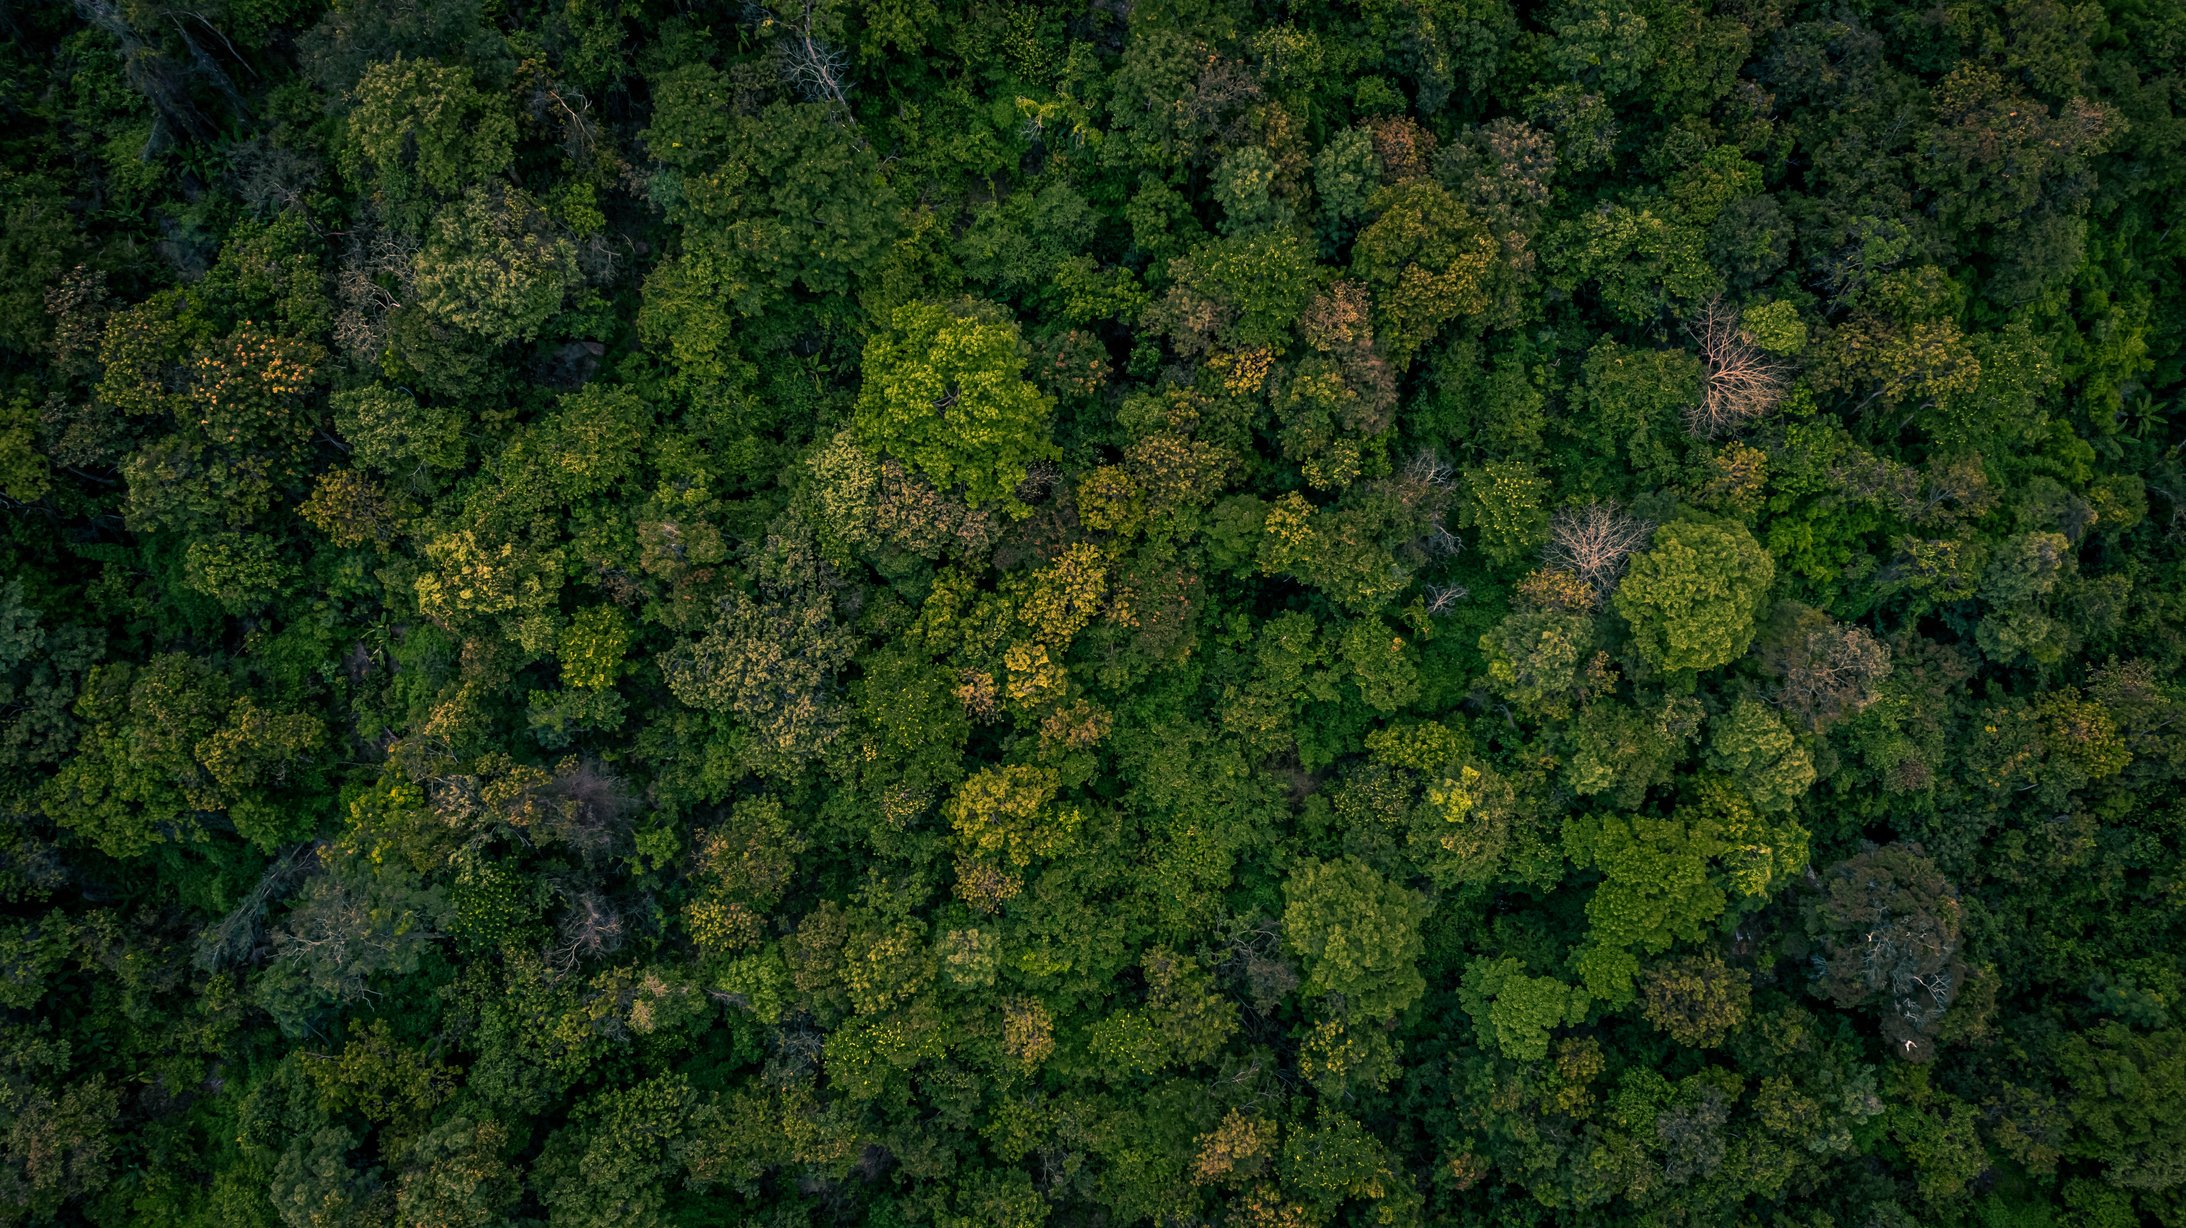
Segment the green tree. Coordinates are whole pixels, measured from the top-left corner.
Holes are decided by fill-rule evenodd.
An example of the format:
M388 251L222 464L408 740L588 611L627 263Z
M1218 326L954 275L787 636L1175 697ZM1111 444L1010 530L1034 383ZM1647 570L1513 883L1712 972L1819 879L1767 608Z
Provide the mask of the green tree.
M1653 712L1638 710L1629 704L1609 698L1595 698L1580 710L1572 749L1567 763L1566 778L1574 791L1587 796L1607 796L1615 805L1637 809L1649 790L1673 783L1676 769L1686 761L1688 747L1699 728L1703 714L1696 700L1672 696Z
M1751 996L1748 975L1727 965L1716 952L1705 952L1650 966L1639 981L1643 1015L1649 1023L1680 1045L1703 1048L1717 1047L1748 1018Z
M1635 556L1612 601L1628 624L1641 659L1658 668L1671 671L1712 669L1741 657L1752 642L1756 620L1767 598L1776 573L1772 559L1744 528L1683 521L1659 529L1649 549Z
M506 102L477 90L468 67L399 57L367 66L355 86L343 149L348 174L369 184L374 195L399 215L422 200L454 197L513 165L516 121Z
M414 272L420 308L433 318L495 344L531 340L558 309L577 278L574 246L555 232L545 212L519 190L500 183L471 189L435 214L425 244L417 256Z
M1382 170L1369 131L1355 126L1334 134L1313 157L1314 193L1318 209L1317 225L1325 250L1339 247L1350 238L1360 219L1366 216Z
M648 274L638 328L694 380L728 378L748 342L777 347L790 345L805 315L797 310L799 293L829 304L849 304L849 295L880 274L882 258L904 229L906 217L876 154L829 103L773 101L751 112L721 106L736 90L720 70L691 61L668 70L655 82L651 123L643 135L648 152L664 166L650 186L680 230L680 249Z
M623 665L623 660L634 635L626 618L614 606L591 606L577 613L559 637L558 653L562 681L566 686L590 689L603 689L613 685Z
M1892 844L1869 849L1832 866L1821 878L1820 890L1804 904L1805 927L1824 963L1815 991L1846 1007L1874 1004L1882 1008L1884 1037L1895 1055L1909 1061L1927 1061L1935 1055L1934 1032L1966 982L1967 970L1960 953L1962 909L1957 893L1917 845Z
M1211 354L1284 350L1291 331L1325 279L1308 246L1289 230L1265 230L1224 236L1201 244L1169 264L1170 289L1147 306L1142 318L1146 326L1168 337L1172 349L1189 359Z
M324 1023L330 1008L362 1001L380 990L387 980L415 973L431 953L447 912L446 893L399 865L368 866L345 859L335 872L309 880L271 936L272 961L252 987L253 998L290 1037L301 1037Z
M76 831L111 857L136 857L157 843L193 841L201 833L201 815L221 808L217 784L193 751L218 728L230 692L225 679L185 654L164 654L136 668L124 662L95 668L86 679L76 712L89 725L79 752L47 786L45 809L56 823Z
M1225 234L1247 233L1256 230L1289 226L1293 220L1289 204L1277 195L1278 168L1272 155L1262 146L1245 146L1226 153L1216 168L1212 194L1225 211L1221 226Z
M1589 1010L1589 993L1549 977L1527 975L1520 960L1507 957L1493 959L1481 957L1467 964L1460 990L1461 1001L1474 1026L1480 1043L1515 1061L1539 1061L1547 1057L1551 1032L1558 1027L1583 1023Z
M1730 904L1724 883L1712 870L1711 859L1723 851L1721 834L1699 814L1681 814L1675 817L1607 816L1566 819L1564 827L1564 851L1576 866L1597 870L1603 877L1587 900L1586 913L1590 926L1587 943L1572 961L1589 993L1615 1007L1631 1001L1638 962L1633 952L1658 953L1677 941L1696 941Z
M184 584L190 589L213 600L232 615L254 611L278 595L292 577L292 571L281 563L276 543L265 535L224 533L195 538L184 549Z
M1066 850L1084 819L1084 810L1073 804L1055 802L1062 783L1057 770L1027 765L1008 765L975 773L962 782L943 809L959 839L958 894L969 902L990 912L1022 891L1022 873L1037 859L1051 857Z
M2177 1097L2186 1087L2186 1066L2181 1062L2177 1029L2139 1033L2112 1019L2063 1039L2059 1065L2070 1089L2066 1109L2074 1127L2066 1153L2103 1165L2107 1183L2125 1190L2152 1192L2174 1187L2177 1149L2186 1138L2186 1128L2177 1111Z
M1479 549L1493 562L1504 566L1533 554L1549 537L1549 515L1547 503L1552 487L1535 465L1523 460L1494 461L1463 472L1464 499L1460 506L1462 522L1476 530Z
M1482 222L1442 186L1428 179L1411 179L1384 189L1374 199L1375 220L1359 233L1353 249L1353 270L1376 296L1376 330L1391 361L1401 368L1448 323L1462 317L1482 315L1497 303L1501 250Z
M1701 363L1684 350L1628 348L1605 336L1588 351L1581 373L1580 390L1586 411L1567 422L1566 429L1586 440L1592 451L1604 457L1620 456L1634 469L1667 478L1679 463L1684 413L1703 399L1705 371Z
M1283 941L1305 963L1304 993L1313 996L1339 995L1352 1015L1365 1018L1394 1016L1419 998L1427 986L1416 965L1423 950L1420 930L1429 905L1414 893L1392 883L1362 861L1349 857L1332 861L1306 861L1294 869L1284 883Z
M507 1128L495 1122L457 1114L431 1127L410 1149L396 1184L395 1211L398 1221L405 1224L436 1224L456 1228L484 1228L502 1222L516 1204L521 1189L506 1156L509 1139Z
M952 304L920 303L897 308L887 330L868 341L863 358L864 379L857 403L856 430L867 444L899 458L943 488L961 487L973 507L994 503L1018 508L1015 492L1032 462L1057 454L1047 435L1055 402L1023 377L1030 354L1015 323L1000 307L966 300Z
M1583 614L1519 611L1509 614L1480 638L1480 650L1487 660L1487 680L1490 687L1529 714L1552 720L1569 717L1573 699L1584 693L1587 685L1586 671L1595 644L1593 618Z
M601 1228L611 1225L662 1223L669 1181L677 1174L676 1152L690 1130L698 1095L681 1076L667 1075L597 1094L578 1107L575 1123L549 1138L536 1175L540 1196L557 1222Z
M1646 325L1674 312L1683 314L1721 294L1724 277L1709 261L1707 226L1714 216L1654 187L1643 187L1577 215L1549 235L1545 260L1549 283L1569 291L1589 285L1615 319L1630 325ZM1756 177L1758 168L1742 163L1745 170Z
M1211 975L1197 963L1166 949L1149 950L1142 965L1147 983L1146 1005L1114 1013L1095 1024L1088 1046L1095 1057L1124 1075L1150 1074L1171 1066L1199 1064L1211 1060L1238 1028L1239 1007L1215 991Z
M439 403L422 405L410 394L376 383L335 393L330 399L334 421L359 465L391 477L406 476L415 471L452 469L461 466L466 453L465 416L457 406Z
M285 1223L316 1228L365 1221L383 1212L385 1194L382 1174L377 1167L360 1168L351 1161L360 1140L344 1126L325 1125L305 1139L299 1139L283 1153L272 1174L269 1197Z
M831 678L855 650L849 633L836 625L824 594L796 591L766 602L732 590L718 605L700 637L669 652L660 664L671 693L684 704L708 712L731 713L747 724L764 752L795 757L818 753L836 733L838 719L830 694Z
M1811 756L1775 713L1751 699L1737 701L1728 712L1711 721L1711 737L1707 758L1710 766L1730 774L1758 810L1767 811L1790 809L1807 791L1816 775Z
M1421 691L1415 652L1402 635L1391 632L1380 619L1364 619L1353 622L1344 632L1338 643L1338 654L1351 673L1352 679L1366 705L1377 712L1392 714L1414 701Z

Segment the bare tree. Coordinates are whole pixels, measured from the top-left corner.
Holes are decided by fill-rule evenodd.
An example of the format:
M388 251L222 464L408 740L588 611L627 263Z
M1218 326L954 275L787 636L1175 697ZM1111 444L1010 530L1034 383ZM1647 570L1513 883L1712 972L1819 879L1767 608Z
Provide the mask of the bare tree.
M306 854L294 872L306 877L290 909L271 935L270 950L280 977L321 1000L355 1001L375 995L374 978L412 972L437 938L436 921L445 909L440 896L415 875L395 866L372 868L360 859L346 866L338 863L323 874L308 873L317 859ZM240 950L244 937L240 931L213 935L213 945L205 950L208 965L258 957L255 940L248 952Z
M746 5L747 16L764 32L780 36L775 46L785 79L810 101L829 101L849 112L844 86L846 66L842 53L822 40L816 27L822 18L820 0L788 0L787 4L754 0Z
M344 235L344 253L334 281L340 309L334 330L337 343L359 362L374 362L385 345L389 315L410 297L419 242L398 230L366 220Z
M533 828L540 837L556 841L574 850L588 863L596 863L626 845L629 825L626 817L634 801L623 782L593 762L572 759L559 765Z
M1450 556L1462 552L1462 540L1438 519L1428 527L1421 548L1431 557Z
M1424 450L1407 461L1403 469L1386 482L1385 486L1402 505L1431 518L1438 518L1440 509L1447 506L1455 487L1453 467L1430 452Z
M1544 551L1547 563L1576 575L1599 596L1613 588L1630 555L1646 542L1654 526L1643 520L1627 515L1610 503L1596 502L1579 507L1562 509L1551 520L1549 541Z
M199 968L214 972L249 961L260 953L265 916L269 908L286 896L292 887L318 869L317 856L320 845L303 843L291 847L269 865L252 891L219 921L201 930L192 962Z
M1696 436L1711 437L1728 433L1767 414L1782 397L1786 367L1755 346L1743 331L1739 316L1719 299L1711 300L1691 330L1699 344L1707 375L1701 402L1687 412L1688 427Z
M611 954L622 946L626 928L622 912L603 895L588 889L580 889L568 894L568 905L557 928L557 940L548 953L549 963L559 971L567 973L587 961Z
M1881 684L1892 670L1892 653L1865 628L1818 619L1813 625L1781 648L1764 653L1764 665L1782 678L1776 699L1782 709L1811 729L1819 730L1841 718L1859 713L1877 699Z
M1427 597L1426 608L1429 615L1438 616L1448 613L1469 596L1469 590L1464 585L1426 585L1425 592Z
M1407 462L1404 472L1404 480L1408 483L1440 490L1451 488L1455 475L1453 467L1430 451L1422 450Z
M589 161L604 142L600 129L590 112L589 100L579 91L541 73L533 76L527 108L534 119L558 124L562 128L565 151L577 162Z
M207 81L219 92L235 115L249 115L249 109L232 79L193 33L186 16L226 44L231 55L235 54L232 43L204 17L186 10L145 11L111 0L74 0L73 7L79 19L113 38L126 81L147 101L159 121L148 149L157 147L165 135L208 142L220 132L220 117L206 114L191 97L190 85L193 80ZM160 48L153 32L140 28L139 22L155 22L163 15L190 56L186 67Z

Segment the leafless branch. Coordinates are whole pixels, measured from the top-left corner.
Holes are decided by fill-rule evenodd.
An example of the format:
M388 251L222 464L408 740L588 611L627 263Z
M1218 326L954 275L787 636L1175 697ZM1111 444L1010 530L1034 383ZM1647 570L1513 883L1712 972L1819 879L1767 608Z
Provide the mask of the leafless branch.
M831 101L848 113L849 107L843 86L846 65L841 52L821 41L815 34L816 5L814 0L803 0L795 6L795 16L787 21L770 5L758 5L761 28L774 27L784 36L777 46L785 75L791 84L810 101Z
M1431 452L1423 451L1414 456L1407 464L1404 475L1406 481L1436 488L1447 488L1452 484L1454 473L1453 467Z
M294 846L269 865L252 891L219 921L202 931L192 960L197 967L215 972L246 960L258 949L265 914L270 906L284 896L291 886L315 869L316 844L305 843Z
M1598 594L1605 594L1614 586L1630 555L1644 545L1655 526L1622 512L1610 503L1596 502L1558 512L1550 524L1550 538L1545 550L1546 562L1575 574Z
M566 974L588 960L611 954L621 946L625 933L625 922L619 910L603 896L588 890L581 890L572 894L558 929L557 942L548 952L548 960L553 967Z
M1702 400L1687 412L1688 428L1695 434L1706 438L1729 433L1766 415L1781 399L1786 372L1784 366L1753 345L1744 333L1737 313L1717 299L1711 300L1692 330L1700 347L1707 374Z
M1424 587L1427 597L1426 608L1429 615L1438 616L1449 612L1469 596L1469 591L1464 585L1451 585L1443 586L1429 585Z

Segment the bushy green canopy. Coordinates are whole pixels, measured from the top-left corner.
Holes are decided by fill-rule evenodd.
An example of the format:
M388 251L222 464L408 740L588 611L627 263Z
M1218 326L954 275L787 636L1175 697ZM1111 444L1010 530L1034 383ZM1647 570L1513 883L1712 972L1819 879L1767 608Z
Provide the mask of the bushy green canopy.
M1629 627L1636 650L1645 661L1663 670L1707 670L1725 665L1744 655L1753 640L1755 625L1775 579L1775 562L1744 527L1681 521L1659 529L1649 549L1635 556L1614 598L1615 607Z
M899 458L940 488L962 487L971 506L1011 501L1031 462L1054 454L1047 438L1054 400L1025 378L1028 353L1016 324L996 305L969 302L916 304L896 308L886 330L868 342L863 353L864 381L857 403L856 427L868 445Z
M0 1228L1185 1228L2172 1228L2186 1224L2186 937L2186 0L1100 0L81 0L0 5Z

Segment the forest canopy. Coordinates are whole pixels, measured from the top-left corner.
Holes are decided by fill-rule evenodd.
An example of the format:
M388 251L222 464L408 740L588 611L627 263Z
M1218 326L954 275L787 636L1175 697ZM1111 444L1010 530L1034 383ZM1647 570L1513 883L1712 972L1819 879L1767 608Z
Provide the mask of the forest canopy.
M1721 1225L1725 1228L2186 1228L2186 4L2178 0L742 0L60 0L0 7L0 1224L207 1228L933 1228Z

